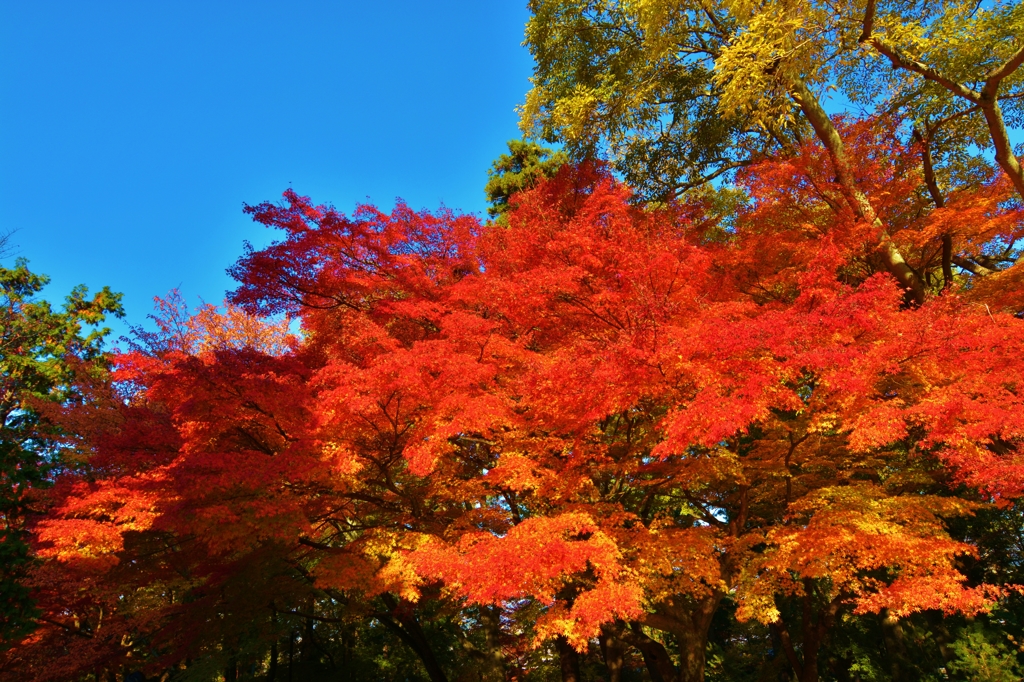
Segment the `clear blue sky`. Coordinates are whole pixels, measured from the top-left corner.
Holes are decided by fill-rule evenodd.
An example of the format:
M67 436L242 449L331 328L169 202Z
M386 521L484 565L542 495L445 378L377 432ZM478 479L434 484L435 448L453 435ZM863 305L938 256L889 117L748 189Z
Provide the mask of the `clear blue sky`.
M45 296L58 301L77 283L124 291L129 323L139 324L151 310L152 297L179 285L190 301L220 302L232 283L223 271L241 254L243 239L264 245L271 233L242 215L242 204L278 199L286 187L347 212L366 199L388 209L399 196L415 208L449 207L483 214L486 171L509 138L518 136L514 108L528 91L532 60L520 43L528 15L524 0L326 2L132 1L53 2L0 0L0 229L18 230L13 239L34 270L53 277Z
M521 44L527 0L277 2L213 0L64 1L0 0L0 230L17 230L13 240L34 269L53 277L45 296L58 302L77 283L124 292L129 324L140 324L152 308L152 298L179 286L190 301L220 302L232 283L223 271L241 254L243 240L265 245L272 233L242 215L242 204L278 199L287 186L346 212L367 199L388 210L399 196L415 208L447 207L483 214L486 171L509 138L518 136L514 108L526 93L533 62ZM126 327L115 324L115 339Z

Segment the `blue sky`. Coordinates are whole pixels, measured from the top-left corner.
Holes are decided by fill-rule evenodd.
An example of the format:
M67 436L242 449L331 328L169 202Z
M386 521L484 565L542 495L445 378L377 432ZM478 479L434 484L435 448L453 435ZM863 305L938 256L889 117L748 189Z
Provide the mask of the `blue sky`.
M446 206L483 215L486 170L518 133L514 108L528 91L532 60L521 44L527 0L327 2L139 1L60 2L0 0L0 231L14 230L18 253L54 281L44 295L58 301L77 283L124 292L129 324L140 324L152 309L152 298L178 286L191 303L220 301L233 284L224 272L242 252L243 239L262 246L273 236L242 214L242 204L278 199L287 187L349 213L357 202L369 201L388 210L399 196L416 209ZM115 338L127 329L115 324Z
M18 231L13 239L34 270L52 276L46 297L58 301L77 283L124 292L129 323L139 324L151 310L152 298L178 286L191 301L220 302L232 282L223 272L241 254L243 240L265 244L271 233L242 215L242 204L277 199L287 187L347 212L366 199L386 209L400 196L415 208L449 207L483 214L486 171L509 138L518 136L514 108L528 91L532 60L520 43L528 15L524 0L441 2L138 2L0 2L0 229Z

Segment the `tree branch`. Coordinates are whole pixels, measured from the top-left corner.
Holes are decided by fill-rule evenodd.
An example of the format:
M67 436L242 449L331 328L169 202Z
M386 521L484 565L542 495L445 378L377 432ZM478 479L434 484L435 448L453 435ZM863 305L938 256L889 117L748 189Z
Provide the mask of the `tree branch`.
M957 256L952 256L951 260L953 264L977 276L982 277L994 274L996 271L975 263L965 258Z
M876 4L875 0L868 0L865 10L862 33L858 39L858 43L864 43L870 40L874 29L874 21L876 9Z
M937 183L930 146L933 132L939 126L926 128L927 133L923 133L919 127L915 126L913 132L914 139L921 145L921 152L925 183L936 207L941 209L945 204L945 199ZM953 240L951 234L946 233L941 236L941 242L943 282L943 288L947 288L953 284L953 276L951 266Z
M905 289L909 290L915 302L919 304L924 303L925 293L923 282L906 262L865 194L858 186L847 155L844 142L817 98L802 80L795 78L790 83L791 96L802 111L829 155L839 184L851 208L857 216L879 229L881 236L879 245L888 270Z
M987 123L995 150L996 161L1012 181L1018 194L1024 199L1024 171L1014 153L998 101L998 88L1002 80L1024 64L1024 45L1020 48L1003 64L991 70L984 76L985 84L981 92L955 81L921 62L912 59L884 41L882 37L873 33L875 8L875 0L869 0L865 13L863 30L859 42L870 45L889 59L894 68L901 68L918 74L931 81L939 84L955 95L962 97L981 107Z
M1011 74L1024 63L1024 45L1022 45L1012 57L1003 64L991 70L983 77L986 83L986 89L990 83L998 83Z
M901 68L917 73L934 82L938 83L949 90L976 103L980 103L981 94L945 76L932 68L901 53L896 47L889 45L879 36L874 34L874 23L876 7L875 0L869 0L865 10L862 33L857 40L862 44L868 44L890 60L894 67Z
M890 60L894 67L901 68L917 73L928 80L938 83L951 92L977 104L981 102L981 93L953 80L930 67L903 54L896 48L887 44L879 36L872 36L865 41Z
M71 633L87 639L92 639L94 635L83 631L79 628L74 627L49 618L41 615L37 620L62 628Z

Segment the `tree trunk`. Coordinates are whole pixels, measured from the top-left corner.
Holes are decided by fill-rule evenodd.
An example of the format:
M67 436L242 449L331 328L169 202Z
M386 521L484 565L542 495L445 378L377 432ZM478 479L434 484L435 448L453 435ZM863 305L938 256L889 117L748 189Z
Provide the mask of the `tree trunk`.
M559 656L562 682L582 682L580 670L579 654L569 643L565 637L559 636L556 640L556 646Z
M953 273L951 268L953 255L953 246L952 235L947 233L942 236L942 256L943 288L947 288L953 285Z
M504 679L505 675L505 658L501 648L500 610L496 607L480 606L480 617L484 632L485 640L485 653L489 666Z
M778 640L785 655L798 680L803 681L803 665L793 645L788 629L781 620L779 622L770 624L770 628L774 639Z
M289 633L288 667L288 682L293 682L293 674L294 652L295 637L294 630L290 630Z
M652 639L645 634L638 623L632 623L630 628L621 630L621 637L624 642L638 649L641 653L651 678L653 682L676 682L677 674L673 662L662 644Z
M312 659L314 655L314 648L313 644L314 632L314 618L305 618L302 639L302 647L300 653L300 659L304 664L308 664ZM314 598L310 596L307 601L306 607L308 615L316 616L316 603Z
M814 647L805 653L804 660L799 680L801 682L819 682L818 659L818 648Z
M840 598L836 596L823 606L815 606L815 582L809 579L804 579L804 594L801 598L802 604L802 612L800 620L802 639L799 656L792 641L789 630L782 620L771 625L774 634L782 644L782 648L799 682L819 682L819 654L821 646L832 627L840 604Z
M381 598L389 610L390 614L382 614L377 617L383 624L397 634L419 657L429 677L432 682L448 682L447 677L434 655L429 643L412 609L411 603L400 604L389 594L385 593Z
M679 678L681 682L703 682L705 673L707 638L713 616L719 602L716 598L712 604L708 601L702 602L701 607L693 616L691 628L675 632L679 644L680 662L680 671Z
M904 638L902 626L886 609L881 613L880 625L883 635L883 640L889 660L890 675L893 682L902 682L903 677L901 673L900 660L905 656Z
M919 128L915 127L913 135L921 146L922 164L926 186L936 207L941 209L945 204L944 197L938 185L930 148L932 133L926 129L923 133ZM952 254L953 241L951 233L942 234L941 242L942 246L941 259L943 278L943 288L948 288L953 284L952 262L953 252Z
M616 627L610 624L602 627L599 640L603 657L608 675L608 682L621 682L622 672L624 664L624 649L623 644L618 635L618 631L622 626Z
M679 648L680 668L675 678L682 682L704 682L707 637L713 618L724 595L722 592L716 592L699 600L683 599L658 604L654 613L647 616L645 623L654 628L670 633L675 637Z

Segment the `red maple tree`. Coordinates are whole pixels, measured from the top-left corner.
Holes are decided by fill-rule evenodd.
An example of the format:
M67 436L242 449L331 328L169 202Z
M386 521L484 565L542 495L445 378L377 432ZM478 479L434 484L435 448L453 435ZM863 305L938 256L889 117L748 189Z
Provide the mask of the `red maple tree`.
M280 242L245 255L231 272L241 282L224 313L208 307L189 317L172 298L158 316L158 331L121 356L110 384L90 386L92 399L60 415L81 433L82 466L63 475L35 532L43 562L35 576L44 625L7 660L37 680L112 669L141 658L153 671L204 658L230 672L276 637L276 617L323 618L328 601L353 618L377 618L414 650L433 681L448 679L423 630L420 610L428 600L453 610L476 608L502 646L479 655L513 659L540 642L555 640L564 680L579 678L578 652L598 640L613 680L629 650L640 652L654 679L703 680L707 632L724 599L735 604L737 617L768 624L801 682L818 680L818 648L843 613L979 612L1000 596L998 587L967 582L959 561L975 548L950 536L946 521L987 504L1007 504L1024 494L1022 322L1012 314L1016 294L991 283L1013 278L1009 272L966 288L934 276L929 300L914 305L876 259L879 232L846 208L822 151L809 144L793 158L760 163L740 176L751 201L727 226L702 202L640 207L602 166L564 167L557 177L515 197L505 222L483 225L470 216L360 207L350 218L288 191L284 203L248 208L257 221L285 232ZM844 128L867 194L918 272L943 272L941 240L955 233L959 252L1014 236L1022 223L1000 180L930 211L903 149L874 121ZM677 665L652 628L679 647ZM288 334L292 319L301 324L301 339Z

